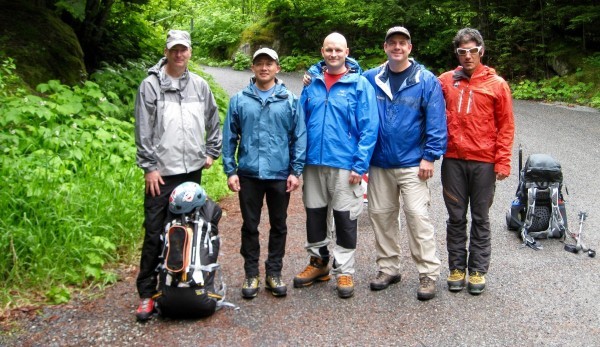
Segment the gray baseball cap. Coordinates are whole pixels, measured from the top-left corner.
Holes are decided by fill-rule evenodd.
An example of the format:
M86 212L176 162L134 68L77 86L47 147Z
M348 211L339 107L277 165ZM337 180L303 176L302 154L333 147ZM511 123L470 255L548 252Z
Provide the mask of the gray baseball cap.
M253 61L260 55L267 55L278 63L279 63L278 59L278 55L273 49L267 48L260 48L262 49L258 49L254 54L252 59Z
M189 48L191 48L191 40L190 35L187 31L179 30L171 30L168 32L166 44L167 49L171 49L174 46L180 44L185 46Z
M400 26L396 26L391 28L387 31L385 38L385 41L387 41L389 37L395 34L402 34L408 37L409 41L411 38L409 31L404 27Z

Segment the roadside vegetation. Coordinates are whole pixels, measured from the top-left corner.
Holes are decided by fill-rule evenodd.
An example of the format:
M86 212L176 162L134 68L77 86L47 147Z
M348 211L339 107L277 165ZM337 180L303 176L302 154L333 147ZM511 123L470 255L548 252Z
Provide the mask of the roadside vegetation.
M250 53L262 46L274 47L279 53L282 71L303 71L320 58L319 50L323 37L332 31L342 32L349 40L352 55L366 70L386 60L381 46L385 29L395 25L405 25L413 35L413 56L438 74L457 65L450 43L457 29L467 26L479 28L486 39L485 63L496 68L511 84L515 98L568 103L600 108L600 27L594 24L600 20L600 9L592 0L509 3L498 0L476 1L425 1L269 0L262 2L246 0L144 0L95 1L99 6L85 7L93 0L27 2L26 11L41 11L58 27L71 29L71 40L78 40L83 55L81 82L67 85L50 76L42 83L32 82L53 69L42 69L32 57L42 57L47 50L37 48L43 39L33 42L36 30L21 34L37 23L17 20L17 40L30 39L29 48L11 43L9 33L0 38L0 173L5 180L0 192L0 310L33 302L61 303L69 301L74 292L116 281L116 264L135 263L143 234L142 224L143 174L135 165L133 103L137 87L146 74L145 70L161 56L166 30L173 28L189 30L192 35L194 60L200 64L247 69L251 63ZM202 176L204 185L211 197L218 199L228 194L220 160ZM209 80L224 118L228 101L226 93L197 68L192 68ZM5 23L17 16L3 9L0 18ZM11 12L20 9L19 1L10 4Z

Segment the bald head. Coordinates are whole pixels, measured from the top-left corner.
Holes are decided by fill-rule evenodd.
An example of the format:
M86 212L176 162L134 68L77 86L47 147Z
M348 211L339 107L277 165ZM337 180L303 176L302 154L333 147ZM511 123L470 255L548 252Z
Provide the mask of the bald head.
M340 47L347 48L347 42L344 36L339 33L334 33L329 34L326 38L325 38L323 43L323 47L327 46L329 44L333 44Z
M325 38L321 52L327 66L328 72L332 74L338 74L346 72L345 60L349 53L346 40L344 36L338 33L332 33Z

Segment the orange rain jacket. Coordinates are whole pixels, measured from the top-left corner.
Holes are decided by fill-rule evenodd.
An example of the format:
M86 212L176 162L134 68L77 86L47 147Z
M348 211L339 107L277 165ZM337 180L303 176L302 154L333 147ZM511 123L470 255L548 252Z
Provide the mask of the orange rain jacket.
M458 159L494 163L495 167L494 171L508 176L510 172L510 166L514 136L514 118L512 106L512 98L509 86L504 79L497 75L494 69L481 64L474 72L470 79L462 70L461 65L452 71L445 72L439 77L446 102L446 108L448 139L447 150L444 157Z

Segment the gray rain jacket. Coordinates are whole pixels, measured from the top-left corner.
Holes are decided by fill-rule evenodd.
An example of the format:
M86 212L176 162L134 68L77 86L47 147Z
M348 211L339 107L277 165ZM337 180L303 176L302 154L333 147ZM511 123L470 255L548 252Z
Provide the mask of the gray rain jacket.
M207 82L199 76L187 70L180 79L180 85L179 90L172 86L171 81L162 68L166 63L166 58L162 58L157 64L148 70L149 76L144 79L139 88L135 105L135 138L137 149L137 164L145 173L158 170L162 177L192 172L201 169L204 165L208 155L215 159L220 156L222 144L222 138L217 104Z

